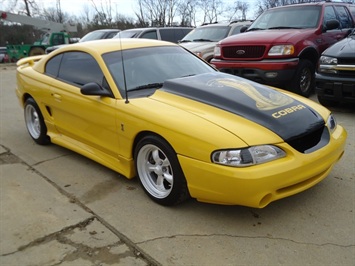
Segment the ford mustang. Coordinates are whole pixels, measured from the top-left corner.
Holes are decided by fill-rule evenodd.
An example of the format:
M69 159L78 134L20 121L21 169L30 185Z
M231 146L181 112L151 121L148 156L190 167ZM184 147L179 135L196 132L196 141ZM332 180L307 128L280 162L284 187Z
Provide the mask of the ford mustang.
M241 205L261 208L276 200L301 192L315 185L326 177L343 154L347 133L336 121L328 109L310 100L288 92L266 86L238 77L219 72L207 63L183 48L173 43L152 40L134 39L116 39L75 44L58 49L49 54L21 59L18 63L16 93L24 110L25 123L30 136L38 145L52 143L68 148L110 168L128 178L138 177L145 192L153 201L166 206L178 204L191 197L200 201L218 204Z

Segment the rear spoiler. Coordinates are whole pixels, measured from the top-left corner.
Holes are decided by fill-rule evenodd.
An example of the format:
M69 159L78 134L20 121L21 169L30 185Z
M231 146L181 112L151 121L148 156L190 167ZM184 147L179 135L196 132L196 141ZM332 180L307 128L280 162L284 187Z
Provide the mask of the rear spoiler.
M16 64L17 66L21 66L26 65L26 64L30 66L34 65L34 64L45 56L47 55L36 55L38 56L33 56L20 59Z

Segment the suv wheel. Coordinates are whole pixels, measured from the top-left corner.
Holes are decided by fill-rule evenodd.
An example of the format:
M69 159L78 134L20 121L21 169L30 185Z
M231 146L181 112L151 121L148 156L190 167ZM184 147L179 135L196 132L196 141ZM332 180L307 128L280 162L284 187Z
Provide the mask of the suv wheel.
M313 93L315 84L315 68L314 64L310 61L305 59L301 59L300 61L295 75L291 82L291 87L292 91L305 97L308 97Z
M329 107L334 107L338 105L338 102L331 100L325 99L318 95L317 94L318 101L321 105Z

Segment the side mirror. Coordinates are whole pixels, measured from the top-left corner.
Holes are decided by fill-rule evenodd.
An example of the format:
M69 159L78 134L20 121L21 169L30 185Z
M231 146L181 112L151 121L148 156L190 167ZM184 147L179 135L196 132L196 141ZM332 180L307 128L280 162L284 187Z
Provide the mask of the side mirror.
M243 26L242 28L241 26L240 33L246 32L245 31L250 27L246 26Z
M99 96L103 96L112 97L112 93L110 91L106 90L101 86L98 84L94 82L93 82L85 84L81 88L81 93L84 95Z
M339 28L340 24L338 20L336 20L332 19L334 20L329 20L326 22L325 31L330 30L336 29Z

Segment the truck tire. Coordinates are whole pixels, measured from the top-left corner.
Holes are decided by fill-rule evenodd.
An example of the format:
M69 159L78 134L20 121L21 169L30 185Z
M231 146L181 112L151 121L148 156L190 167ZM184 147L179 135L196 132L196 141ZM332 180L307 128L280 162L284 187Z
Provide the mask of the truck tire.
M308 98L314 91L315 83L315 68L314 64L310 61L306 59L300 59L298 67L296 73L291 82L291 90L296 93L303 96Z
M29 53L29 56L41 55L45 54L45 50L43 48L39 47L35 47L31 49Z
M325 99L322 97L318 95L317 96L318 102L322 105L328 107L333 107L338 106L339 103L336 101Z

